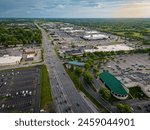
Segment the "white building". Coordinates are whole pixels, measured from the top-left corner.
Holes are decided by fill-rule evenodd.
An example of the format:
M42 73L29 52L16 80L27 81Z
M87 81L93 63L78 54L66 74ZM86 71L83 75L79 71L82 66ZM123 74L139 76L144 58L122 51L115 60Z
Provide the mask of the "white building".
M96 31L87 31L84 33L89 34L98 34L100 32Z
M85 35L84 34L83 39L90 40L97 40L108 39L109 37L105 35L101 34L87 34L89 35Z
M73 27L64 27L60 28L60 30L65 30L63 31L68 30L73 30Z
M83 51L88 52L105 52L118 51L126 51L135 49L124 44L116 44L118 45L114 45L102 46L97 46L97 49L86 49Z
M70 33L81 33L85 31L83 30L68 30L65 32Z
M20 64L22 57L23 56L13 56L5 55L2 57L0 57L0 66L4 66L15 65Z

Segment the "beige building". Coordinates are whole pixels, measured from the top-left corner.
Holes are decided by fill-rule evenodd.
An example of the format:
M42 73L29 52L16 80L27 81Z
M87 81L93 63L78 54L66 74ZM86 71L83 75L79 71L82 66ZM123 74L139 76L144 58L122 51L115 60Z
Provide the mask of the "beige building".
M23 56L13 56L5 55L2 57L0 57L0 66L7 66L20 64L22 57Z

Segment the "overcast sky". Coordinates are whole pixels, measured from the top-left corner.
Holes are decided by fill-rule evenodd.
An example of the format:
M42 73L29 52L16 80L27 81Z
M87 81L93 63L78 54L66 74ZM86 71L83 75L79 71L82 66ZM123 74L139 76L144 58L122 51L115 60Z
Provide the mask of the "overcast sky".
M118 17L120 18L124 17L135 18L147 17L150 18L150 0L0 0L0 17L33 17L39 18L43 17L50 18L114 18Z

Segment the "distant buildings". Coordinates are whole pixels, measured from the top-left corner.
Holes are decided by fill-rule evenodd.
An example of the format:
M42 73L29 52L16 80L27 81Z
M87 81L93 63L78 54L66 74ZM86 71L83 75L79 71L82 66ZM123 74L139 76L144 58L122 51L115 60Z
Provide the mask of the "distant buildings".
M73 30L73 27L64 27L60 28L60 30L65 30L63 31L69 30Z
M100 32L96 31L86 31L86 34L98 34Z
M22 57L23 56L13 56L5 55L2 57L0 57L0 66L7 66L20 64Z
M102 40L110 38L109 37L105 35L101 34L88 34L87 36L87 34L82 37L82 38L86 40ZM92 33L92 32L91 31L91 33Z
M83 54L83 52L82 51L77 49L72 49L74 50L69 50L65 52L67 55L72 56L82 56Z

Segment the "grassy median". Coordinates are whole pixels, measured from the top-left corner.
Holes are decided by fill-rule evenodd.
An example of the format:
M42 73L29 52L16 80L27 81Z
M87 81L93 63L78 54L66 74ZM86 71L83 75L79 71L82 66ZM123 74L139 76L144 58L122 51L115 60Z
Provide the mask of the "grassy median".
M46 110L47 112L53 100L52 95L50 83L48 72L46 66L47 65L42 65L42 69L41 80L40 95L40 100L41 98L40 103L40 108Z

